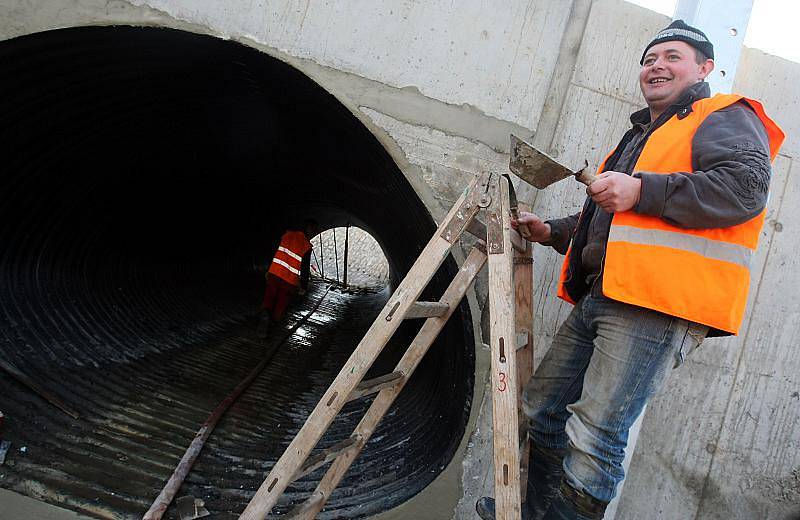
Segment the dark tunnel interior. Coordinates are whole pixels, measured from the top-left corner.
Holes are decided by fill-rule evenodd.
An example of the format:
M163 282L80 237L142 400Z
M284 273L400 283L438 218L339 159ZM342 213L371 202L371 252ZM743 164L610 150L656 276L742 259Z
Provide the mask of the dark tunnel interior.
M436 226L409 183L374 136L336 99L297 70L261 52L233 42L175 30L137 27L85 27L51 31L0 42L0 147L2 154L0 185L0 409L5 417L0 436L12 444L0 473L0 487L97 517L141 518L210 412L269 351L272 357L264 371L223 417L177 496L202 498L214 518L237 518L388 298L388 292L353 294L314 283L306 298L294 304L280 330L287 331L324 298L317 311L282 345L272 335L263 343L253 338L253 318L263 291L263 266L269 261L283 230L313 216L324 229L351 223L369 231L383 247L394 280L403 278ZM468 308L462 304L319 517L354 518L372 515L404 502L429 484L451 459L465 430L473 392L474 348ZM370 401L366 398L349 404L319 445L323 447L348 436ZM389 372L420 323L406 322L373 368L371 376ZM276 511L283 514L312 491L325 470L314 471L291 486ZM457 268L448 258L425 294L437 300ZM165 517L178 518L173 504Z

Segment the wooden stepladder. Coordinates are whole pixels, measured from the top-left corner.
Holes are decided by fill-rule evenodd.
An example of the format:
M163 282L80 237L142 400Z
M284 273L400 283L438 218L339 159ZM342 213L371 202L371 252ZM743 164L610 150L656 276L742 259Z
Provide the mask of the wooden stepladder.
M521 517L520 459L527 465L527 435L520 435L520 389L531 373L533 364L532 327L532 291L533 273L532 248L510 226L511 211L516 211L516 199L508 176L486 173L475 178L456 202L414 264L347 361L344 366L241 515L239 520L263 520L290 483L328 463L332 463L310 498L288 513L287 518L313 519L321 509L396 398L488 259L489 271L489 299L491 319L491 357L494 441L495 493L498 520L517 520ZM480 238L438 302L421 302L416 300L465 231ZM425 322L392 373L369 380L362 379L403 320L424 317ZM309 456L345 403L369 394L378 394L348 440ZM475 218L480 210L486 210L486 226Z

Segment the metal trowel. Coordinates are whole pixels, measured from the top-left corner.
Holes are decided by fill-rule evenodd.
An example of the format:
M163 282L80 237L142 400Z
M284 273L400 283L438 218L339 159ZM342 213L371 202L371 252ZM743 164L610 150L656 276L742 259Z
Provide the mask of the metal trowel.
M509 169L524 181L539 189L543 189L554 183L572 176L587 186L598 179L595 175L585 171L588 166L586 160L583 167L577 170L570 169L528 143L512 134L511 140Z

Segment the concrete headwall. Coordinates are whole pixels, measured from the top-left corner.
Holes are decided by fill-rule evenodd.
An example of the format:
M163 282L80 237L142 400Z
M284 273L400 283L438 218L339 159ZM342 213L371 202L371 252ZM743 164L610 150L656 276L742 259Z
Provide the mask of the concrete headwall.
M636 81L640 51L655 31L668 23L667 17L619 0L509 0L500 8L481 0L410 2L372 0L327 2L176 0L0 0L0 39L62 27L117 24L166 26L238 40L295 66L332 93L366 125L385 146L436 219L440 218L473 175L487 169L506 170L509 132L529 137L566 163L578 165L586 158L594 168L627 127L629 114L644 105ZM800 189L790 180L800 172L800 108L794 92L800 78L800 65L745 48L734 89L761 100L789 136L775 164L768 214L753 272L748 315L741 336L707 341L671 379L666 390L650 405L616 518L793 518L800 509L800 355L796 345L800 339L800 265L795 224L800 228ZM536 356L539 361L570 306L554 298L560 257L548 248L536 248ZM467 493L456 514L470 519L473 496L491 488L485 466L488 414L483 412L470 445L463 474L458 461L444 473L442 486L454 486L463 481ZM520 186L520 194L545 218L576 212L584 196L581 186L564 182L541 192ZM486 380L485 351L477 375ZM475 395L475 410L485 410L482 395Z

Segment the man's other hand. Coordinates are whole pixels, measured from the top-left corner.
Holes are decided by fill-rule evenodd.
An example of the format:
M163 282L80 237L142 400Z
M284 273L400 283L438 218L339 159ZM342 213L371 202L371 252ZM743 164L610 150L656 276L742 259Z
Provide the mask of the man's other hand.
M587 187L587 193L598 206L608 213L615 213L627 211L635 207L639 200L641 189L641 180L624 173L613 171L607 171L598 175L598 180Z
M511 227L518 231L520 226L526 226L529 233L527 240L534 242L545 242L549 240L551 236L551 228L549 224L543 222L537 215L522 211L519 215L519 220L511 219Z

